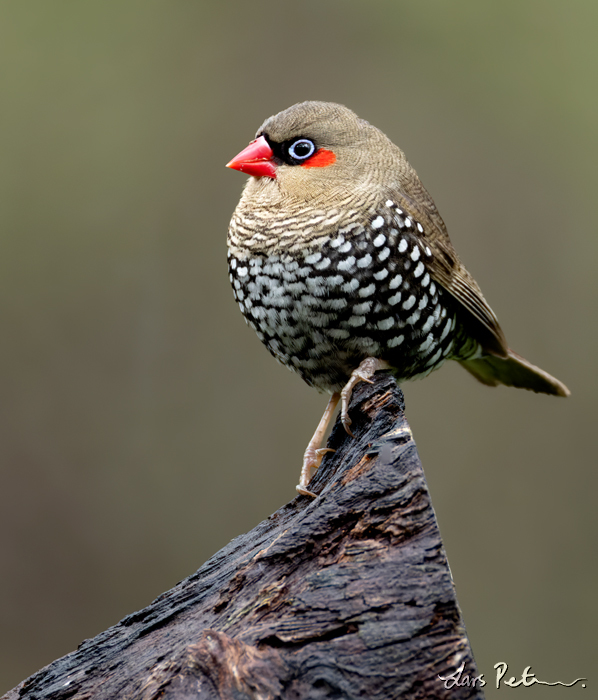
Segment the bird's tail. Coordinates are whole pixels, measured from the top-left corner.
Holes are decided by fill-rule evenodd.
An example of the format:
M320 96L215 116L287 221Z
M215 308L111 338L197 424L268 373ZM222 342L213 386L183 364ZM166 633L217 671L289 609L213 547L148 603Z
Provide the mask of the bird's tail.
M530 363L522 357L509 349L507 357L502 358L490 355L477 359L462 361L461 365L482 383L491 386L502 384L531 390L535 392L550 394L566 397L570 395L568 388L558 380L546 372Z

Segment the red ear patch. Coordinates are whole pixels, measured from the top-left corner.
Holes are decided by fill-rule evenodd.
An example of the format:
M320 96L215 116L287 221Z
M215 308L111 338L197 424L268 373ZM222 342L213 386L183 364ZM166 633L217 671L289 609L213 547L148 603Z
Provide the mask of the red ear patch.
M334 152L324 149L319 149L316 153L307 160L301 167L305 168L320 167L326 167L335 163L336 159Z

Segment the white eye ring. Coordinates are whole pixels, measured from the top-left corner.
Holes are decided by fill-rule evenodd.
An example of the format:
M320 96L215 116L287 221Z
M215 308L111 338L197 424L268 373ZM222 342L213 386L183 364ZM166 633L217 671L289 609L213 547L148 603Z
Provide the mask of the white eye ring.
M296 160L304 160L312 156L316 149L314 144L311 140L307 139L298 139L289 147L288 152L291 157ZM309 148L309 150L306 154L298 155L295 150L297 146L305 146L306 144Z

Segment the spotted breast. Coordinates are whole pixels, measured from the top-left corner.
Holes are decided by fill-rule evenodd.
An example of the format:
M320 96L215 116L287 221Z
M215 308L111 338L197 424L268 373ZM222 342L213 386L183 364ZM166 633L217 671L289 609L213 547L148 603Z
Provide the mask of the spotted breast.
M236 300L247 321L275 358L298 374L310 385L327 392L340 392L361 362L368 357L381 357L390 364L399 381L427 375L448 359L469 359L480 353L480 344L471 339L457 320L456 303L431 277L432 251L422 238L423 226L391 200L387 200L358 220L332 230L306 246L290 246L272 253L267 246L243 245L241 217L233 217L229 242L229 272Z

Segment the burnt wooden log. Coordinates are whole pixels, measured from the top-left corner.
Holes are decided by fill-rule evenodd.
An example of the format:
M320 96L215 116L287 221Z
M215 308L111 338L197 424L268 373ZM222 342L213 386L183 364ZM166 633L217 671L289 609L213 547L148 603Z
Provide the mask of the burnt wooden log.
M378 373L373 384L359 384L354 393L351 410L355 439L348 436L337 420L328 444L337 451L327 454L310 487L319 496L314 500L300 495L248 533L234 539L193 574L147 606L30 677L3 698L41 700L137 698L141 700L190 698L236 700L288 698L366 698L377 700L404 698L483 698L480 688L464 682L478 675L467 638L418 453L405 417L402 393L389 375ZM460 685L440 681L463 664Z

